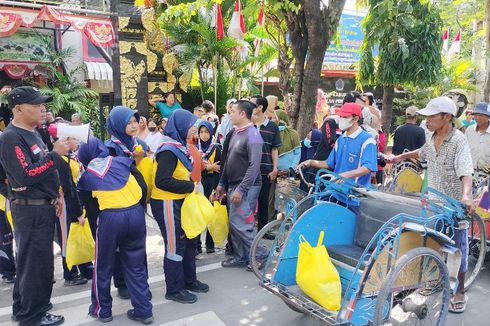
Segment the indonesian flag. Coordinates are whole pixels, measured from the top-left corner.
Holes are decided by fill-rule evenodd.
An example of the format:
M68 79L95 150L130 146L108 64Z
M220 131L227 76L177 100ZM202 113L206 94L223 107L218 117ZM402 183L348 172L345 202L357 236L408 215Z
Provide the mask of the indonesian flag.
M449 30L445 30L442 37L443 41L443 45L442 50L443 48L443 53L446 54L448 53L449 45Z
M257 26L258 27L263 27L265 19L263 7L261 7L258 15ZM257 57L259 53L261 42L261 38L258 38L254 40L255 52L255 57Z
M236 0L235 7L230 23L227 33L231 37L242 40L245 33L245 25L244 18L242 14L242 12L240 0Z
M461 47L461 31L459 31L456 36L448 51L448 55L447 53L449 59L455 54L460 53Z
M216 35L218 40L221 40L224 36L224 30L222 14L221 9L221 5L218 3L215 4L216 12Z

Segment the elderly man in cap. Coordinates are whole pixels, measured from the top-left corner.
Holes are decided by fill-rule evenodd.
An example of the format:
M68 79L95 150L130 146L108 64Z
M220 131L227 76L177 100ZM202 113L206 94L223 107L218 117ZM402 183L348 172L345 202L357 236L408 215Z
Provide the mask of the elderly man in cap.
M12 319L22 325L61 325L64 321L64 317L46 313L52 307L50 300L52 292L54 265L52 244L57 213L62 208L58 201L60 184L56 166L58 162L62 161L61 156L66 155L69 149L65 140L54 143L53 151L49 152L36 129L37 125L46 119L45 103L51 101L51 97L43 96L35 87L23 86L13 89L8 96L9 106L13 113L14 118L3 134L0 144L0 160L9 181L9 196L15 231L15 237L17 248L17 274L13 294L13 312Z
M478 103L473 112L473 116L476 124L468 126L465 133L468 140L471 151L473 166L475 169L480 170L490 171L490 103Z
M425 143L425 132L423 128L417 125L417 114L418 108L415 106L409 106L405 112L406 122L395 130L394 137L392 152L394 155L398 155L406 151L412 151L421 148Z
M362 113L361 107L355 103L345 103L338 112L339 117L339 128L345 132L336 140L335 144L326 161L318 160L308 160L301 163L299 167L304 166L331 170L345 178L351 179L359 184L363 186L370 186L371 172L377 172L377 148L375 140L369 134L361 128L359 123Z
M418 158L427 161L428 177L428 186L437 190L450 197L460 200L467 205L469 214L473 211L472 184L473 165L472 165L470 148L467 140L463 133L456 129L452 121L457 112L456 105L450 98L443 96L431 100L424 109L417 111L417 113L427 117L426 126L433 134L420 149L398 155L389 155L386 160L396 163L402 160ZM464 281L468 266L468 221L461 221L455 232L454 238L455 244L462 252L462 259L458 277L459 284L455 294L451 300L449 311L459 313L464 312L466 308L467 298L464 292Z

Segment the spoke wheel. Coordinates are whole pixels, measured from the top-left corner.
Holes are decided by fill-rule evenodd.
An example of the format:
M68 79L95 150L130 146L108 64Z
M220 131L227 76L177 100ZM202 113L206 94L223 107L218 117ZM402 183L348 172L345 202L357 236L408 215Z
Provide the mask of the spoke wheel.
M282 233L280 236L279 231L280 227L283 221L281 220L274 220L269 223L262 228L257 234L251 246L250 250L250 254L249 261L252 268L253 273L260 279L262 279L267 258L267 257L271 255L271 250L279 250L283 247L279 238L278 240L278 245L273 248L274 241L278 235L283 238L282 243L283 243L288 233ZM278 251L276 254L278 255Z
M470 227L468 231L468 244L469 248L468 257L468 270L465 277L465 282L464 286L466 291L470 288L473 283L478 275L484 263L486 256L487 252L486 245L486 235L484 222L480 215L473 213L470 218Z
M423 247L411 250L401 257L390 271L378 295L374 316L374 325L433 325L444 326L447 315L450 298L449 275L445 263L437 252L429 248Z

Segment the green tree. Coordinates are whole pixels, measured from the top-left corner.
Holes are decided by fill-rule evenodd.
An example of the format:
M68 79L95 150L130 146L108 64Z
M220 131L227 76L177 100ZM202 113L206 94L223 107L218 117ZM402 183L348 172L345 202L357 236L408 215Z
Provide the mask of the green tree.
M383 86L383 100L382 121L383 129L389 131L391 126L394 91L396 86L416 86L423 87L432 86L440 82L442 64L441 59L442 37L441 39L442 22L438 9L430 1L408 0L362 0L358 3L370 10L363 22L364 40L361 50L361 59L358 77L359 81L366 84ZM376 59L373 54L375 47L379 47L379 54Z
M289 111L292 125L296 128L303 138L310 129L314 119L316 96L316 91L320 84L321 70L325 52L337 29L342 11L346 0L332 0L328 1L314 0L288 0L282 2L282 6L278 6L283 12L286 19L294 58L294 74L295 78L294 97L294 103Z
M243 41L224 36L221 40L217 40L215 27L211 27L212 11L215 0L198 0L185 2L170 2L157 20L161 28L171 40L171 49L180 48L177 52L181 63L180 69L186 80L190 80L197 75L202 100L207 99L213 99L215 72L218 79L218 103L215 103L218 108L224 106L226 99L232 96L237 96L242 83L246 83L249 91L257 93L258 89L254 84L257 77L261 72L263 67L277 55L275 49L266 43L257 57L249 55L246 59L242 59L236 50L237 46L249 48L255 36L248 33ZM233 1L227 1L222 4L223 17L227 27L233 9ZM261 30L254 30L255 34L260 34Z
M88 110L97 110L98 93L88 88L85 82L76 79L76 75L81 72L85 72L85 65L79 65L70 70L66 68L66 61L76 54L75 48L70 47L63 49L54 49L51 43L51 38L41 36L48 50L49 63L41 64L35 68L47 76L47 84L36 84L42 94L53 97L53 100L46 106L56 114L60 114L68 116L75 112L85 116Z

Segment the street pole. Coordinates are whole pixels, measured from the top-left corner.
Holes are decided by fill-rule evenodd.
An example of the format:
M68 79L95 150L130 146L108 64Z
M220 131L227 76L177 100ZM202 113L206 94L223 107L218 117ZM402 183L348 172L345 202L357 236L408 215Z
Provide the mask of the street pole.
M122 105L121 80L120 54L119 43L119 32L118 23L119 21L117 16L111 16L112 25L114 30L114 43L112 47L112 58L113 80L113 90L114 98L113 102L115 106ZM110 1L110 8L111 12L118 12L118 1Z

